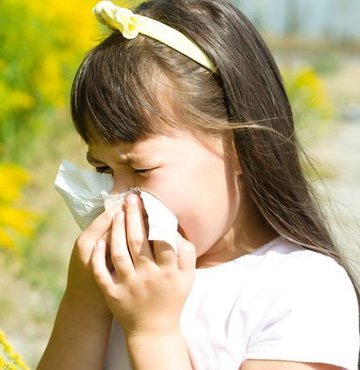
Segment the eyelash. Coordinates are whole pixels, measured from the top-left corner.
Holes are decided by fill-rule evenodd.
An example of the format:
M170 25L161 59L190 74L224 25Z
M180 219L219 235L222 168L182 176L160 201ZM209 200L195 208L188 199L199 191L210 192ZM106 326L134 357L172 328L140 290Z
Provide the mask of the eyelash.
M98 167L95 167L96 172L101 173L111 173L111 171L110 167L106 166L102 166Z
M99 166L101 167L96 167L96 172L100 173L104 173L111 174L112 172L111 168L108 166ZM151 170L152 169L133 169L133 172L137 174L143 174Z

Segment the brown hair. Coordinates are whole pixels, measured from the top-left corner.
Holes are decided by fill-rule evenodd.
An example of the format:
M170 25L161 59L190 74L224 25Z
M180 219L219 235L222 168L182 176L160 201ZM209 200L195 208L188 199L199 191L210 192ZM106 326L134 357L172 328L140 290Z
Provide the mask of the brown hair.
M198 128L211 133L229 129L233 130L235 145L242 167L247 190L265 221L279 234L303 247L333 256L341 263L340 257L335 253L335 246L316 201L302 171L299 146L295 134L292 113L276 63L261 37L245 16L229 2L224 0L156 0L145 2L134 11L167 24L191 38L205 51L216 67L217 73L212 73L180 53L153 39L140 35L132 40L127 40L117 31L112 32L105 40L89 52L79 69L73 83L71 105L73 119L77 130L86 142L90 142L95 136L109 143L115 143L119 141L132 142L161 131L163 125L154 123L162 121L171 126L179 125ZM163 87L177 116L162 108ZM158 120L150 119L157 116Z

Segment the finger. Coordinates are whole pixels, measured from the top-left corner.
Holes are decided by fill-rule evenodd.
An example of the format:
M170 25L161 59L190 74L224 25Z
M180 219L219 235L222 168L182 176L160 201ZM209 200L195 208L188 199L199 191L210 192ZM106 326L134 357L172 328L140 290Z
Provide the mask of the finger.
M106 265L108 269L110 272L111 273L115 271L115 270L111 257L111 255L106 255Z
M171 246L167 243L163 241L155 241L153 242L154 250L155 260L157 264L161 267L177 267L177 259L175 251L172 246Z
M196 250L194 245L190 242L184 238L178 233L177 246L177 261L178 267L180 270L187 271L191 271L195 269L196 263Z
M118 209L118 208L114 207L107 210L106 210L102 213L87 227L83 233L88 239L93 240L97 240L101 238L108 232L111 227L113 218Z
M113 282L111 274L106 265L106 242L100 238L96 243L93 249L91 257L91 264L93 275L95 280L98 285L103 291L110 287Z
M132 272L134 272L134 266L128 249L126 236L125 225L125 215L123 210L116 213L113 219L111 235L110 241L111 249L111 258L116 272L119 278L121 278L126 275L128 275Z
M140 200L138 196L134 194L130 194L126 199L126 209L125 220L127 241L130 252L135 265L144 257L149 260L154 261L153 255L147 238L142 212L142 206Z

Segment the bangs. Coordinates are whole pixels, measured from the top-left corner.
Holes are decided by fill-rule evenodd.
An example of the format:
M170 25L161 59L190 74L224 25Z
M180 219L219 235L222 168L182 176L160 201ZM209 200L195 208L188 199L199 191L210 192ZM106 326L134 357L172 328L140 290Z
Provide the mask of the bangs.
M71 90L71 113L74 124L77 131L86 143L100 139L110 144L114 144L120 141L127 142L133 142L163 131L163 122L167 123L172 120L165 116L158 97L159 86L166 87L167 92L166 99L171 96L171 87L169 81L159 67L159 61L155 59L151 51L154 47L154 43L140 35L135 40L127 40L118 32L114 32L98 46L89 52L77 71Z

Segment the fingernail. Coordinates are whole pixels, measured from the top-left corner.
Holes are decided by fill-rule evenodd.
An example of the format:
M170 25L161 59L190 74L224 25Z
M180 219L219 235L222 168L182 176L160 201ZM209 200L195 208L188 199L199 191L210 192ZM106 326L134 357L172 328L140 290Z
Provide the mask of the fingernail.
M126 203L129 205L133 205L137 203L137 196L135 194L131 194L129 195L128 195L126 199Z

